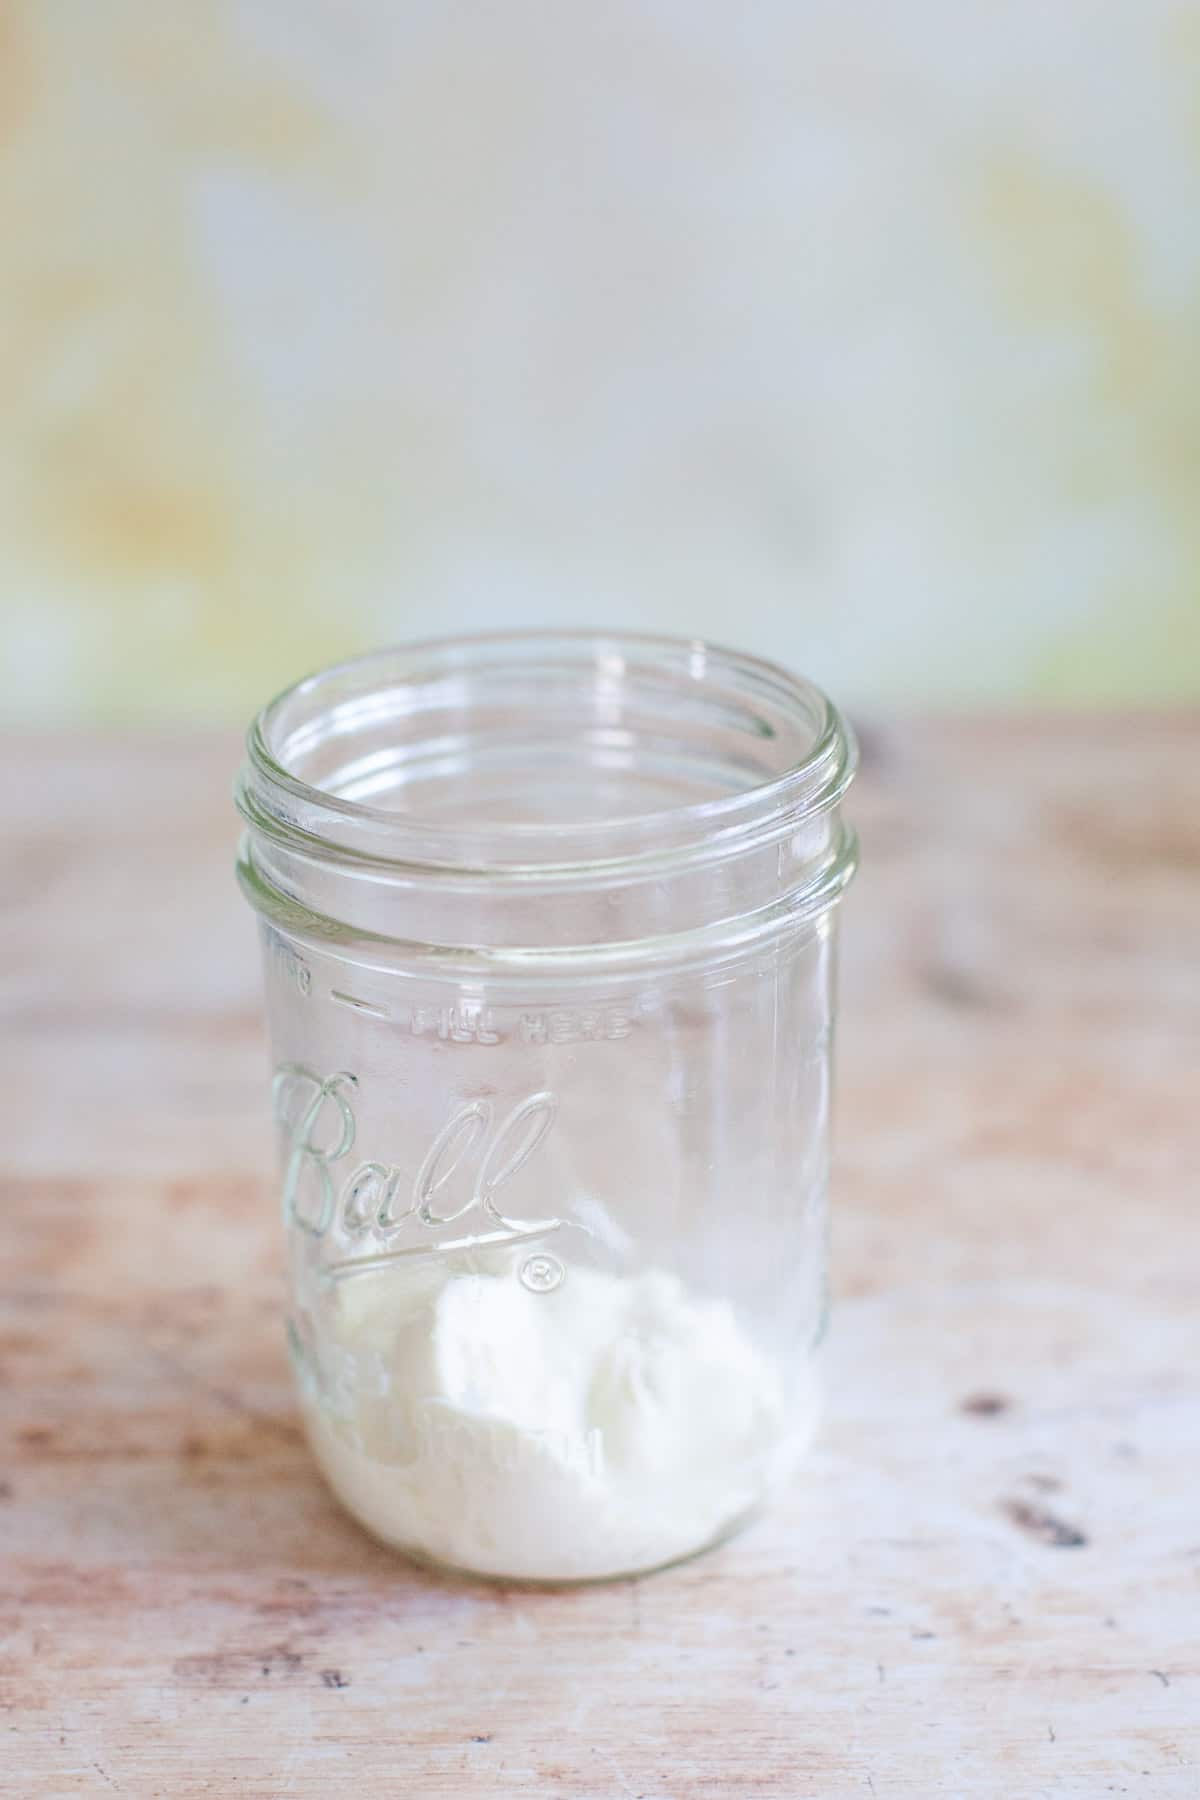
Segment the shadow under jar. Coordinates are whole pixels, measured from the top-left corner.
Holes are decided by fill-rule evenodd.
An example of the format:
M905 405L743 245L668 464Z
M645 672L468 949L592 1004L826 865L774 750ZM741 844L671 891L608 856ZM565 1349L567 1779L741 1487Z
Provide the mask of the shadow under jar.
M365 1527L414 1558L481 1575L538 1582L629 1575L695 1553L743 1524L794 1467L816 1424L815 1352L824 1330L835 904L853 872L856 846L839 813L855 757L848 729L822 693L778 667L704 643L625 635L517 634L408 645L336 666L289 688L255 720L236 796L245 821L239 879L261 918L291 1295L288 1337L314 1454L335 1492Z

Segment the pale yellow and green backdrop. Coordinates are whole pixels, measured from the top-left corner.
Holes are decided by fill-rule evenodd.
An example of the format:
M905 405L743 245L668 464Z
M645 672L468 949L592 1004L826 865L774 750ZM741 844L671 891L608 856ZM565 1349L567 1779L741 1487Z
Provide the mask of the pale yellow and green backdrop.
M311 665L384 640L500 624L616 622L732 640L801 665L858 704L1153 703L1200 699L1200 0L826 0L604 0L1 0L0 22L0 569L6 714L43 721L232 718Z

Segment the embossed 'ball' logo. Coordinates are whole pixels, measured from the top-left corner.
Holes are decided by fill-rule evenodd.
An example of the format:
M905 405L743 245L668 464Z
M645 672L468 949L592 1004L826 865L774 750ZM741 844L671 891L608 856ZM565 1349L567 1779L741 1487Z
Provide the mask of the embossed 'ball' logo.
M274 1093L275 1111L287 1141L283 1199L285 1223L321 1240L335 1227L342 1238L360 1239L368 1235L382 1248L327 1264L322 1272L334 1279L369 1272L415 1255L528 1241L562 1228L562 1219L519 1219L502 1211L497 1196L527 1164L554 1126L558 1098L547 1089L524 1098L494 1126L491 1101L477 1099L456 1110L435 1136L410 1182L398 1163L361 1162L338 1188L330 1168L351 1150L358 1130L350 1096L357 1087L357 1077L343 1070L323 1080L303 1065L288 1063L276 1072ZM560 1285L567 1271L559 1259L543 1252L527 1257L517 1276L531 1293L549 1293ZM472 1216L477 1215L486 1230L449 1240L442 1236L393 1248L389 1244L405 1224L435 1234Z

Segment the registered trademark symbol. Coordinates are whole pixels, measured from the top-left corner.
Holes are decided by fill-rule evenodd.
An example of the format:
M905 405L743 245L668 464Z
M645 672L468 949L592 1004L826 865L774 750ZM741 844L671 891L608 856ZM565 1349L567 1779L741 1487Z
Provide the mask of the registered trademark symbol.
M546 1253L538 1253L527 1258L519 1269L519 1279L529 1292L541 1294L551 1292L561 1284L565 1277L566 1271L564 1265L555 1257Z

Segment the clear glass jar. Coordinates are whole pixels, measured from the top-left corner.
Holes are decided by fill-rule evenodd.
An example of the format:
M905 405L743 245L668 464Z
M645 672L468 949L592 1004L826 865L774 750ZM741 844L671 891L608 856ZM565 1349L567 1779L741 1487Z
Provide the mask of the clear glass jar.
M261 918L291 1290L288 1336L314 1452L334 1490L369 1530L413 1557L481 1575L567 1582L633 1573L690 1555L740 1526L792 1469L816 1423L814 1359L826 1315L826 1211L836 902L854 869L855 843L839 812L855 759L848 729L819 691L775 666L702 643L634 636L517 633L399 647L323 671L281 694L254 722L236 797L245 821L239 879Z

